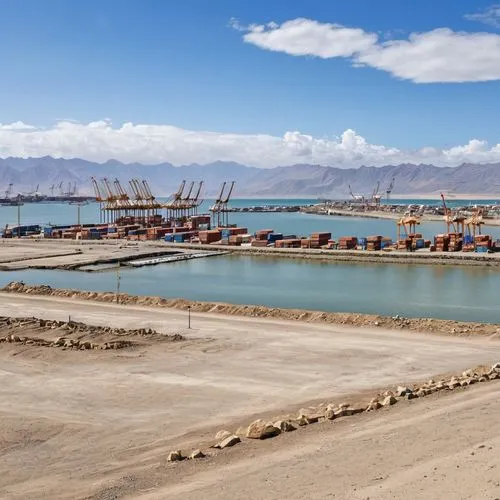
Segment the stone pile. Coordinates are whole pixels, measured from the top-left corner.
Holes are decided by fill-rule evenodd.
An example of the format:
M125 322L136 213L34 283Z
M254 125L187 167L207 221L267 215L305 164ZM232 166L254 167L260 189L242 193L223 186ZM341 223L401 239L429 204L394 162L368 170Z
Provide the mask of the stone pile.
M355 406L348 403L342 403L337 405L329 404L321 404L316 407L301 408L296 415L291 415L287 418L275 419L268 421L261 419L255 420L246 428L241 428L234 434L227 430L219 431L215 437L215 443L210 448L224 449L242 442L238 434L253 440L263 440L273 438L283 433L294 431L301 427L328 420L335 420L339 418L348 417L356 414L375 411L392 406L403 400L408 401L424 397L440 391L449 391L465 388L476 383L482 383L495 380L500 380L500 362L488 367L479 367L475 369L465 371L459 375L454 375L449 378L442 378L436 381L432 379L422 384L418 384L413 387L399 386L395 389L386 391L371 399L368 404ZM185 459L180 450L175 450L168 457L169 462L177 461ZM198 449L192 452L189 458L194 459L208 456Z
M133 342L124 340L118 340L107 342L103 344L93 343L89 341L82 341L75 339L69 339L64 337L60 337L53 341L35 337L21 336L11 334L4 337L0 337L0 343L13 343L25 345L60 348L67 350L97 350L120 349L133 346Z
M84 335L86 334L94 336L104 335L121 336L140 336L145 337L152 336L156 336L169 341L179 341L185 339L181 334L166 335L160 334L156 331L150 328L128 329L89 325L81 322L69 321L48 320L37 318L16 318L0 316L0 328L17 329L24 329L24 328L48 330L61 330L65 332L69 335L75 334ZM115 341L107 344L115 346L110 348L120 348L126 346L117 347L122 341Z

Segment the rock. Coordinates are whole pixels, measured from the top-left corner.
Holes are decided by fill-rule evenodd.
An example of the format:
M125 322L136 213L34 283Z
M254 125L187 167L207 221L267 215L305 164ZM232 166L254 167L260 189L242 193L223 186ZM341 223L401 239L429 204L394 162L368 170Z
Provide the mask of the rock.
M219 430L215 436L215 439L220 441L232 435L232 433L226 430Z
M378 401L373 401L375 402L370 402L367 408L366 409L367 412L374 411L380 409L382 406L380 402Z
M189 458L192 459L198 459L203 458L206 456L201 450L197 449L191 453Z
M410 392L405 395L405 397L408 401L409 400L415 399L419 397L418 395L412 392Z
M471 377L473 374L474 373L472 369L471 369L464 371L462 374L462 376L466 378L467 377Z
M315 412L314 410L301 408L299 411L299 418L301 418L302 417L306 419L308 424L312 424L318 422L320 418L324 418L325 414Z
M185 457L182 454L180 450L175 450L177 451L172 451L168 456L167 460L170 462L182 461Z
M230 435L221 441L216 447L221 449L225 449L226 448L231 447L241 442L241 440L238 436L234 435Z
M447 385L448 388L453 390L454 389L460 386L460 382L456 379L451 379L449 383Z
M277 428L282 432L291 432L297 429L296 428L289 420L279 420L275 422L274 421L273 426Z
M407 387L398 386L396 390L396 396L401 397L408 395L406 394L412 393L412 390Z
M479 379L479 382L487 382L489 379L486 375L485 376L481 376Z
M327 409L325 412L325 418L331 420L335 419L336 418L335 414L335 410L332 408L327 408Z
M259 419L250 424L247 430L246 436L251 439L265 439L273 437L279 435L282 431L271 423L267 423L263 420Z
M383 400L382 405L383 406L389 406L394 404L397 403L397 399L394 396L390 395Z
M63 337L59 337L54 341L54 345L59 346L64 346L67 339Z
M500 378L500 374L495 372L489 374L489 378L490 380L494 380Z
M309 424L308 420L303 416L299 416L298 418L293 421L296 423L300 426L305 426Z
M500 370L500 363L495 363L492 367L491 366L492 370Z

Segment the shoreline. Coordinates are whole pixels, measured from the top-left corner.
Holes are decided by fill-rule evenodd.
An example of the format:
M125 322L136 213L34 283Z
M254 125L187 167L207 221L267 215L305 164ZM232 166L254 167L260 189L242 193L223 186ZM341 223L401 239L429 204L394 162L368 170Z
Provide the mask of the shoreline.
M159 241L143 241L139 242L119 241L29 240L5 240L0 249L0 272L31 270L56 270L83 271L85 267L106 264L117 267L126 261L155 257L159 257L174 253L211 252L224 252L228 258L233 255L266 258L280 258L327 262L413 265L417 264L434 265L479 266L496 268L500 267L500 252L494 253L433 252L423 249L413 252L390 250L371 251L359 250L338 250L236 246L192 243L170 243Z
M196 313L204 313L254 318L329 324L360 327L401 330L456 336L487 336L491 338L500 338L500 323L489 323L469 322L431 318L406 318L398 315L393 317L374 314L330 312L291 308L290 309L256 305L245 305L220 302L197 301L180 298L164 298L157 296L141 296L124 293L81 291L83 290L53 288L47 285L27 285L21 282L12 282L0 289L0 293L63 298L123 305L135 305L146 307L174 309Z
M349 217L369 219L380 219L397 221L403 217L403 213L393 213L382 211L359 212L339 209L337 208L332 208L328 209L329 213L319 213L318 209L306 208L301 210L302 213L313 215L326 216ZM430 222L442 222L445 226L445 221L444 216L424 214L421 218L421 223ZM500 227L500 218L491 219L485 218L483 221L483 227Z

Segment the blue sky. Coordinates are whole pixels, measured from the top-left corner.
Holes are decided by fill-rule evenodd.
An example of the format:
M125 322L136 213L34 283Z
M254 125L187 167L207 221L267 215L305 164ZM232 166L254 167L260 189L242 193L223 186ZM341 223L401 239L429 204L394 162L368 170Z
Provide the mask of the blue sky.
M317 138L339 136L347 129L353 129L372 144L381 144L406 150L425 147L450 148L476 138L495 144L500 142L499 108L500 80L456 83L416 83L371 66L352 67L352 59L344 57L322 58L313 55L295 56L283 51L268 50L243 40L244 33L229 27L230 18L236 18L242 26L275 22L279 25L293 19L306 18L321 23L333 23L378 34L380 43L388 39L407 39L410 33L425 32L444 27L455 31L499 33L499 28L464 16L483 12L492 2L448 0L403 1L399 0L304 1L284 0L267 1L195 0L174 1L104 0L18 0L1 2L0 31L0 123L22 122L39 127L50 127L64 118L86 123L107 118L117 127L123 123L169 125L188 130L200 130L240 134L267 134L281 138L287 131L299 131Z

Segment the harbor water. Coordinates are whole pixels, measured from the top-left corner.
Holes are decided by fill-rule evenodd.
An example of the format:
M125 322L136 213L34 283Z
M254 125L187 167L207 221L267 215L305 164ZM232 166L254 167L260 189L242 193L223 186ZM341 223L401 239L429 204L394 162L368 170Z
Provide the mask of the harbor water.
M430 317L468 321L500 323L498 295L500 288L500 271L486 267L415 265L353 264L267 257L233 256L221 256L120 271L120 291L132 294L211 301L340 312L352 312L413 317ZM23 281L29 284L46 284L55 287L97 291L116 291L116 272L89 273L72 271L29 271L0 272L0 287L11 281Z

